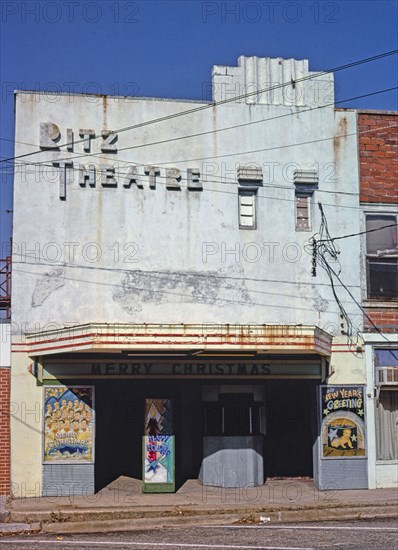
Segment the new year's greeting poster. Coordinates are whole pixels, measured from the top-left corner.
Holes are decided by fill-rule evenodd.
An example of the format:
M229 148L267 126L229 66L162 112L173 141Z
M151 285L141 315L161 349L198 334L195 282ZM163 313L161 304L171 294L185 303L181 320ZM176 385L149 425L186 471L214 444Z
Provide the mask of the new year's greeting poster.
M94 421L93 412L94 388L89 386L53 387L44 387L44 463L88 463L93 462Z
M364 405L364 388L361 386L321 386L320 390L321 414L322 421L321 426L322 447L321 454L322 458L327 458L362 457L366 456L365 438Z

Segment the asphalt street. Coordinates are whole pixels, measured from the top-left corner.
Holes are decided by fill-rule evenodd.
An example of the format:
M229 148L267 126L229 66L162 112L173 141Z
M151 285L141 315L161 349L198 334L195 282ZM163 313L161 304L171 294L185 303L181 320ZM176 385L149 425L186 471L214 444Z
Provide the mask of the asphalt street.
M15 550L19 548L28 550L98 550L104 548L118 550L140 549L145 550L178 550L207 549L234 550L238 549L269 550L299 550L344 548L346 550L382 549L391 550L398 550L398 519L386 519L384 520L365 520L354 522L333 522L289 524L283 525L279 524L247 525L158 528L155 520L152 530L117 533L107 533L84 535L17 535L0 538L0 550Z

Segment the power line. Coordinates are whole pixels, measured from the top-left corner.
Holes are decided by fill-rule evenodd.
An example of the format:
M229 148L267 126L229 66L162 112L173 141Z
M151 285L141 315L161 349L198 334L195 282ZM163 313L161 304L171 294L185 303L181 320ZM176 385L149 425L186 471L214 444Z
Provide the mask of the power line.
M352 338L353 330L354 326L347 311L339 297L335 287L335 283L332 275L332 271L326 257L329 256L339 265L339 273L341 270L341 265L338 257L340 253L334 243L330 239L330 235L327 220L323 210L322 204L318 202L319 209L321 214L321 223L319 233L321 238L315 243L313 251L313 262L318 263L324 270L329 278L331 289L337 305L340 311L341 318L345 321L347 328L346 332L340 331L348 337L351 344L357 346L358 342L354 342ZM323 234L326 234L326 239L322 239ZM357 335L359 335L359 329L357 329ZM313 237L313 242L315 241L315 237Z
M49 262L45 257L39 257L37 261L14 261L13 264L22 265L38 265L48 267L63 267L75 269L82 269L93 270L125 274L129 270L125 269L89 266L78 264L63 262ZM260 283L277 283L291 285L297 284L297 281L288 280L279 278L277 279L270 279L251 277L235 277L218 273L204 272L195 272L194 275L199 278L206 279L237 281ZM156 270L150 271L146 270L133 270L144 274L148 274L156 278L168 281L168 275L163 271ZM328 287L327 283L312 283L299 282L302 284L311 286ZM24 255L15 251L12 256L33 257L27 251ZM354 288L360 288L360 285L348 285ZM38 275L34 272L26 272L28 273ZM40 261L42 258L44 262Z
M295 203L297 199L290 199L286 198L267 195L258 195L257 198L263 200L273 200L285 202L290 202ZM211 188L206 190L207 192L224 194L236 196L236 192L220 189ZM339 208L354 210L363 210L362 207L356 206L342 205L338 205ZM264 185L263 188L280 188L293 191L295 190L291 187L285 187L274 185ZM219 185L226 185L221 182L209 180L205 181L207 183ZM100 189L96 189L94 188L90 190L90 193L95 193L104 192ZM325 206L336 207L336 204L323 203ZM165 182L160 182L161 185L165 185ZM336 194L340 194L337 191Z
M397 87L388 88L349 98L319 106L301 110L297 112L292 112L286 113L265 119L247 122L223 128L215 129L207 131L158 141L125 147L118 149L118 154L120 151L133 150L145 147L164 144L206 135L211 135L225 131L267 122L287 117L299 115L328 107L334 106L339 104L345 102L372 96L398 89L398 85ZM74 154L74 156L65 157L58 159L58 161L75 159L79 158L100 157L104 154L100 153L91 153L89 154ZM122 162L132 162L129 160L121 159L118 156L118 160ZM25 145L29 145L33 147L37 147L37 145L20 142ZM45 160L39 162L44 163L49 161ZM179 160L178 162L185 162L185 160ZM219 157L210 157L214 159ZM159 164L168 164L166 162Z
M291 112L261 120L252 121L231 126L193 134L147 143L126 147L118 149L118 152L128 150L132 150L155 145L161 145L167 143L204 136L205 135L210 135L225 131L267 122L287 117L299 115L328 107L334 106L339 104L345 102L372 96L398 89L398 85L394 87L389 88L366 94L319 106L298 111L293 113ZM89 156L100 156L100 153L94 153Z
M389 343L395 343L385 336L385 335L373 321L362 306L355 298L352 294L351 292L342 281L338 274L336 274L332 268L330 268L333 273L343 288L345 289L359 309L360 309L372 326L376 331L379 334Z
M257 198L260 200L273 200L296 203L296 198L291 199L278 196L274 196L258 194ZM284 186L272 184L264 184L258 188L260 189L282 189L288 191L294 191L294 187ZM236 196L236 191L230 191L223 189L218 189L213 188L205 190L208 192L225 194ZM337 195L347 195L355 197L359 195L359 193L338 192L316 189L317 192L334 194ZM239 186L236 182L227 183L206 179L206 183L218 185L232 185ZM340 204L338 207L347 209L363 211L363 208L359 206L352 206ZM102 188L91 188L89 193L103 192ZM323 203L325 206L334 207L338 206L334 203ZM77 172L79 168L70 168L71 171ZM166 182L159 182L160 185L165 186ZM47 165L46 167L54 169L55 167ZM368 195L374 197L379 196L374 194ZM385 197L380 195L380 199ZM117 171L114 175L118 175ZM73 189L72 192L76 190L77 189ZM184 178L182 178L183 182Z
M291 112L266 119L254 121L224 128L217 129L205 132L174 138L170 138L166 140L133 146L125 147L117 150L118 152L128 150L178 141L215 133L245 126L267 122L274 120L308 112L336 105L341 102L336 102L325 105L307 109L297 112ZM67 160L71 160L79 158L88 158L101 156L101 153L91 153L87 154L76 154L73 156L65 157L58 159L58 161ZM344 102L380 94L394 89L398 89L398 87L385 89L355 97L345 99ZM215 158L221 158L226 155L218 155L220 156L206 157L195 159L185 159L172 162L176 163L186 162L194 160L207 160ZM122 162L131 162L130 160L120 159L118 156L118 160ZM40 163L52 162L50 160L37 161ZM280 148L280 147L266 149L269 150L274 150ZM161 165L169 164L169 162L158 163ZM374 129L370 129L365 131L366 132L374 131ZM28 144L34 147L38 145ZM3 162L8 161L5 158ZM135 163L139 165L141 163Z
M289 297L295 300L308 301L310 298L297 294L288 294L280 292L272 292L264 290L248 289L243 285L248 281L262 283L286 283L291 286L297 284L297 281L284 281L268 279L259 279L244 277L233 277L219 274L194 272L193 276L210 284L216 281L224 280L227 281L227 287L220 287L227 290L233 282L241 283L242 287L233 288L232 290L240 290L249 294L266 295ZM170 282L172 274L159 271L152 271L121 269L102 268L91 266L86 266L61 263L14 262L19 268L14 267L13 271L37 277L41 273L20 268L25 265L34 265L57 268L61 267L66 268L85 269L95 271L101 270L111 272L120 272L121 275L127 275L131 273L142 276L146 278ZM285 309L308 311L318 311L313 308L288 305L274 304L254 302L250 299L248 301L236 300L221 297L216 299L217 302L236 303L248 306L254 305ZM121 282L108 282L85 279L72 276L61 275L60 278L67 281L83 283L115 288L123 286ZM189 298L189 295L179 292L177 287L175 292L167 288L160 288L152 289L155 293ZM132 291L141 292L145 292L146 288L142 286L132 286L129 284L128 289ZM316 286L329 287L329 285L321 283L314 284L302 282L301 284L308 286ZM329 310L328 313L337 313L339 312ZM348 305L352 302L346 302Z
M118 129L114 132L119 133L143 127L183 116L234 102L264 93L292 85L291 79L290 81L265 88L237 96L199 106L194 108L149 120L144 122ZM324 71L312 74L296 79L293 84L296 84L323 76L360 65L382 59L389 56L398 54L398 50L392 50L378 55L369 57ZM12 160L40 153L41 150L21 155L8 158L1 161L0 162L4 162L8 160ZM66 142L58 147L70 145L70 143ZM82 139L75 143L80 143L86 140ZM91 139L97 139L101 136L96 136Z
M108 271L113 273L117 272L124 274L132 270L79 265L65 262L53 262L49 263L44 257L40 257L38 262L33 262L33 265L37 265L49 267L60 267L78 269L86 269L94 271ZM233 277L226 275L207 273L198 273L194 275L199 278L236 281L244 282L249 281L253 282L286 284L291 285L298 282L278 279L260 279L244 277ZM317 249L319 255L318 262L325 270L329 274L330 280L330 284L333 294L342 314L346 320L348 326L352 325L351 321L343 305L343 301L338 298L333 279L330 274L337 275L327 262L324 254L319 246ZM160 271L151 271L133 270L134 272L157 279L169 280L171 275ZM274 292L261 291L252 289L247 292L252 292L256 294L265 294L286 296L286 294ZM307 286L329 286L323 283L308 283L302 282ZM92 281L86 281L72 277L65 277L67 280L91 283ZM335 249L331 252L327 249L330 254L338 261L338 256L339 252ZM333 238L321 239L316 243L332 243ZM290 294L289 296L294 299L303 299L301 295ZM340 285L344 287L352 298L352 294L339 278ZM320 231L322 235L322 227L325 222L325 218L322 209L322 221ZM15 269L16 271L38 275L37 273ZM27 261L22 262L14 261L15 264L31 264ZM347 334L350 338L353 329L348 329ZM351 285L352 288L361 288L357 285ZM138 286L136 290L142 291L144 289ZM22 254L14 253L17 257ZM328 230L326 234L330 236ZM378 230L384 229L380 227Z
M372 128L358 132L325 138L321 138L314 140L269 148L265 148L256 150L242 151L235 153L226 154L208 157L201 157L193 159L188 159L176 160L158 163L159 166L165 165L173 163L176 164L194 161L200 161L234 156L281 149L294 147L304 145L312 144L337 138L347 137L398 127L398 123L382 127ZM88 158L101 155L98 153L90 153L61 158L44 160L35 162L35 163L20 161L19 165L44 166L52 166L45 163L49 162L58 162L66 160L73 160L77 158ZM145 166L145 164L131 161L132 160L121 159L118 157L118 162L124 162L141 166ZM182 138L174 138L157 143L173 142L174 140L185 139L193 136L185 136ZM361 97L385 92L384 90L362 95ZM260 121L255 121L246 124L252 124L262 122L266 122L274 119L267 119ZM285 116L290 116L297 113L289 113L273 118L281 118ZM124 150L134 148L134 146L121 149ZM11 162L7 159L4 159L0 162ZM232 129L234 127L229 127L220 130ZM234 183L236 183L235 179L229 178ZM146 144L137 146L139 147L146 146ZM318 106L316 109L323 108ZM214 178L219 176L212 175ZM164 176L156 176L161 178ZM350 101L348 99L343 101ZM126 173L122 174L120 175L126 175ZM229 179L224 177L223 179Z
M383 226L378 228L367 230L362 231L357 233L350 234L338 237L335 237L324 240L318 240L317 243L326 242L331 242L342 239L358 236L369 233L382 230L391 227L397 227L398 223L394 223L396 224L391 224Z
M357 135L398 127L398 124L394 124L381 127L375 127L359 132L355 132L348 134L344 134L340 136L335 136L313 140L306 142L302 142L262 149L245 151L209 157L201 157L194 159L173 160L167 162L157 163L161 166L166 164L188 162L195 160L201 161L216 158L221 158L231 156L243 155L258 152L288 148L304 145L333 140L337 138L342 138ZM65 160L73 160L80 157L91 158L91 156L97 156L97 154L88 154L75 157L57 158L34 162L19 161L19 163L13 163L11 166L17 165L22 166L41 166L53 168L53 164L45 164L48 162L59 162ZM146 166L146 164L118 158L117 162L131 164L142 167ZM212 177L219 177L224 184L226 179L229 179L232 183L236 184L236 179L219 176L212 174ZM114 172L118 175L127 175L127 172ZM166 177L158 175L157 178L162 179L166 179ZM4 158L3 162L11 162ZM347 193L346 194L356 195L356 193ZM78 168L72 168L72 170L78 170Z
M270 148L227 154L216 157L210 157L198 159L192 159L180 161L169 161L177 164L181 162L187 162L190 160L206 160L212 158L221 158L231 156L242 155L250 153L287 148L321 142L325 141L334 140L336 136L324 138L316 140L312 140L308 142L303 142ZM356 135L360 135L371 132L398 127L398 123L397 125L390 125L383 127L379 127L343 135L339 138ZM24 166L33 166L54 168L54 166L49 164L43 164L50 161L35 162L37 163L20 161L17 165ZM215 183L228 184L226 180L230 180L231 184L236 185L236 179L223 176L212 175L213 179L218 177L221 181L219 182L212 180L206 180L207 183ZM358 196L358 193L318 189L317 191L321 193L325 193L354 196ZM286 189L293 189L289 186L285 186L272 184L263 184L263 187L268 187ZM375 197L379 197L385 199L385 196L372 193L361 193L368 196ZM126 176L128 172L115 171L115 175ZM157 179L166 180L168 176L157 175ZM130 163L142 167L146 164L139 163ZM80 168L70 167L69 170L78 171ZM188 181L187 178L181 178L181 181ZM54 162L59 162L60 159L54 159ZM161 165L168 163L157 163ZM122 160L119 162L128 162Z
M371 318L346 285L342 281L339 273L338 273L331 267L326 258L326 254L338 262L338 256L339 252L333 242L338 239L330 237L326 218L323 211L322 204L318 202L322 217L320 232L321 237L324 230L327 238L316 241L323 243L323 247L317 247L317 260L320 266L327 272L336 301L341 311L342 317L346 320L347 326L347 335L350 339L353 325L345 309L335 291L333 277L334 276L340 284L347 292L355 304L362 312L375 330L379 334L389 343L392 343L390 339L386 337L373 321ZM358 337L360 334L359 328L357 329ZM359 233L363 234L364 232Z

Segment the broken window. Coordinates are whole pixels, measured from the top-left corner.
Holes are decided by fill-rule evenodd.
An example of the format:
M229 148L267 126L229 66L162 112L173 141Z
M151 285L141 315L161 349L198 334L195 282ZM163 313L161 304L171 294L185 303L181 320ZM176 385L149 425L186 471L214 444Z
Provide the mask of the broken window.
M372 215L366 215L366 250L367 272L367 292L368 298L398 298L398 247L397 216L391 215Z

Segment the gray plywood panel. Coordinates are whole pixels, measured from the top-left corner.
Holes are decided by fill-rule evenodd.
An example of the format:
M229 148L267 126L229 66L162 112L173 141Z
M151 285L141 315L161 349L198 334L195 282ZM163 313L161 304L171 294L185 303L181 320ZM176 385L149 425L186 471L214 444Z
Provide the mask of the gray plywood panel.
M94 494L94 464L45 464L43 467L43 496L74 496L81 495L86 496Z
M368 489L367 458L348 458L326 459L319 458L319 438L314 448L313 456L314 460L314 484L321 490L361 489Z
M203 459L199 477L204 485L210 485L222 487L246 487L263 485L264 481L263 448L263 435L259 436L207 436L203 437Z

